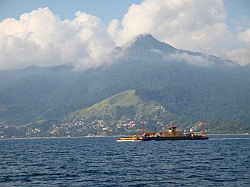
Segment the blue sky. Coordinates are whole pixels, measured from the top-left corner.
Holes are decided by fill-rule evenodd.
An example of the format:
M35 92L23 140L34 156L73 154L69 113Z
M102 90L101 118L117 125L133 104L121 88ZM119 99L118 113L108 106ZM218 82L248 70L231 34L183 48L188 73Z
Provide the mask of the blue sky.
M71 19L74 17L74 13L79 10L96 16L101 18L105 23L109 23L113 19L120 19L124 16L128 9L133 3L138 4L144 0L124 0L120 1L114 0L62 0L59 1L55 0L23 0L25 1L17 0L1 0L0 3L1 10L0 15L0 20L13 17L18 19L21 14L34 10L40 7L49 7L54 13L58 15L63 19ZM242 19L242 16L246 16L250 17L250 0L224 0L225 6L226 11L228 15L228 20L230 23L234 20Z
M4 69L21 68L30 65L38 65L43 66L56 65L69 62L74 63L83 69L88 67L97 66L103 63L101 59L109 61L110 52L114 46L125 44L130 41L136 36L140 34L150 33L159 40L170 44L175 47L193 51L198 51L219 56L230 59L241 65L245 65L250 63L250 0L124 0L120 1L114 0L31 0L0 0L0 42L0 53L2 57L0 60L0 69Z
M79 11L86 12L89 14L94 15L101 18L105 23L109 23L113 19L122 19L130 5L134 3L139 3L143 0L123 0L119 1L115 0L23 0L25 1L19 0L1 0L0 3L1 10L0 15L0 20L10 17L19 18L20 15L26 12L29 12L36 9L40 7L49 7L54 13L58 15L63 19L73 19L75 12Z

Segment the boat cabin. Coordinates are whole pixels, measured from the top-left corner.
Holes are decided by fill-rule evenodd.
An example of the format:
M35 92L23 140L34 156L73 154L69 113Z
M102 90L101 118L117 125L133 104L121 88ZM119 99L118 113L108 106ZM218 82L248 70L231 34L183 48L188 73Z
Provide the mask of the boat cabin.
M174 133L178 130L176 130L176 126L168 126L168 133Z

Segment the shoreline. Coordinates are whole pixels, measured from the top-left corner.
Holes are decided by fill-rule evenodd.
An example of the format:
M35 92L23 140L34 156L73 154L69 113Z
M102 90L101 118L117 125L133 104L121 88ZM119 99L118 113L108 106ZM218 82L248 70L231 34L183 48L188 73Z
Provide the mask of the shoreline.
M114 138L121 137L122 135L106 136L102 136L94 135L92 136L85 136L69 137L65 136L59 137L45 137L47 136L41 137L18 137L4 138L0 138L0 140L10 140L21 139L19 140L23 139L25 140L26 139L58 139L62 138L64 139L83 138ZM244 134L205 134L208 136L250 136L250 134L246 133Z

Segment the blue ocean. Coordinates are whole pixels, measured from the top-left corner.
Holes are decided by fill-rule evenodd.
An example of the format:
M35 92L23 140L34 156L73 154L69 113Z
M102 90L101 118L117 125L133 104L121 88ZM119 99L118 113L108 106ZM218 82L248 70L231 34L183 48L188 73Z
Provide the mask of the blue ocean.
M211 135L208 140L195 140L191 141L185 140L176 141L124 142L117 142L115 137L68 138L48 138L26 139L8 139L0 140L0 187L19 186L40 186L61 187L74 186L78 187L83 186L188 186L222 186L233 187L238 186L242 187L246 186L250 187L250 135Z

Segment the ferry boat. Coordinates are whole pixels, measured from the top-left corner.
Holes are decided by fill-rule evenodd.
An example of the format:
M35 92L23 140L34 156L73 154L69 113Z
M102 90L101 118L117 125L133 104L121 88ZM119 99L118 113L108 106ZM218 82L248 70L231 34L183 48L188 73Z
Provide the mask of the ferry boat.
M191 132L189 133L183 133L177 130L176 126L171 125L169 126L168 127L168 131L166 132L144 132L144 122L142 125L142 135L140 136L134 135L131 137L121 137L117 140L120 141L154 141L173 140L207 140L208 138L209 137L205 135L204 130L204 126L203 122L201 123L202 127L202 133L200 134Z
M140 140L140 137L136 135L134 135L130 137L121 137L116 141L136 141Z

